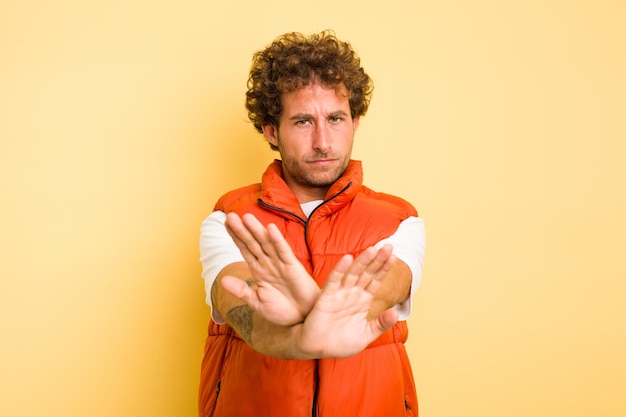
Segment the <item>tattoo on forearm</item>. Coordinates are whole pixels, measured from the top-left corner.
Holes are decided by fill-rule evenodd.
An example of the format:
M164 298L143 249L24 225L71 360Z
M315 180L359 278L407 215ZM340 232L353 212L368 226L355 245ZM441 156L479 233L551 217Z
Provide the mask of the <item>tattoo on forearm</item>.
M252 346L252 342L251 337L252 329L253 311L248 305L244 304L233 308L226 314L226 318L229 323L233 325L240 335L248 344Z

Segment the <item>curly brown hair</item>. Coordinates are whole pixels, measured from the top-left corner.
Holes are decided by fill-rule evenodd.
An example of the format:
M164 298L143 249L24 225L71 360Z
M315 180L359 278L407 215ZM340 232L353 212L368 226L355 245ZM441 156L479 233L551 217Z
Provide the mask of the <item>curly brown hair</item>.
M264 49L254 54L247 86L246 103L249 118L257 130L262 134L262 126L267 125L277 126L282 110L281 95L317 82L337 89L341 83L347 88L352 118L366 114L372 96L373 82L360 65L360 59L349 43L339 40L332 31L327 30L307 37L300 33L294 32L280 36ZM270 144L273 150L278 149Z

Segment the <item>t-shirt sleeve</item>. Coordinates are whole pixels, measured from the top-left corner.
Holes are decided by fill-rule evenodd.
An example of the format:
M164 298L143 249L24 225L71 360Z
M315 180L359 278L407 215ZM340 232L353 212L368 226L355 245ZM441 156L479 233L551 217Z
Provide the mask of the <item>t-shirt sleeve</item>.
M378 242L375 246L379 248L386 244L391 244L393 247L393 252L396 257L406 263L411 271L412 275L412 281L409 299L393 307L399 312L399 320L405 320L410 316L411 310L411 298L419 286L421 279L425 248L425 230L422 218L411 216L403 221L396 232L391 236Z
M232 263L245 261L239 250L226 230L225 226L226 214L221 211L214 211L202 222L200 237L200 259L206 295L206 302L211 308L212 319L218 324L222 324L226 322L213 307L210 294L212 286L217 276L222 269ZM401 223L396 232L388 238L382 240L376 244L377 249L388 243L392 245L394 255L407 264L412 274L412 280L409 299L393 307L398 311L400 320L406 320L411 314L411 298L419 286L422 272L425 247L425 232L423 219L417 217L409 217Z
M202 277L204 281L206 296L206 302L211 308L211 315L213 320L218 324L224 324L225 320L221 316L217 310L213 308L211 297L211 289L219 272L225 267L230 264L245 261L239 250L226 230L225 226L226 214L221 211L214 211L201 223L200 244L200 261L202 264Z

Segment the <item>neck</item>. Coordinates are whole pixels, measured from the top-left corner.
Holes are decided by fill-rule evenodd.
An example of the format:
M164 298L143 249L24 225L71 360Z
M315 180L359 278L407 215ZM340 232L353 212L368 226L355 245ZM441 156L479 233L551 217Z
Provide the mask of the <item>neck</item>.
M303 187L299 185L295 184L291 184L287 183L287 184L294 194L300 204L308 203L309 202L319 200L324 200L325 197L330 186L322 187Z

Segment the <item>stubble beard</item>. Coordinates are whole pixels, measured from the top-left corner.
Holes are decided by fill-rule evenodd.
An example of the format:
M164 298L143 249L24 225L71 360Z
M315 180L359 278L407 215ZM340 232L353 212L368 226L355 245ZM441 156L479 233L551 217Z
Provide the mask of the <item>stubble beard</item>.
M330 187L333 183L343 175L348 164L348 160L340 162L340 164L333 167L329 167L317 168L308 166L308 162L286 159L288 160L283 159L283 163L284 169L287 169L293 180L302 186L322 188Z
M330 155L323 153L317 153L308 157L303 160L297 160L286 156L279 142L279 151L282 161L283 171L288 173L292 180L301 186L305 187L320 188L328 188L338 179L343 175L349 163L349 157L345 158L339 160L339 164L331 167L316 167L308 162L318 159L328 158Z

